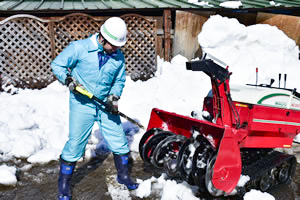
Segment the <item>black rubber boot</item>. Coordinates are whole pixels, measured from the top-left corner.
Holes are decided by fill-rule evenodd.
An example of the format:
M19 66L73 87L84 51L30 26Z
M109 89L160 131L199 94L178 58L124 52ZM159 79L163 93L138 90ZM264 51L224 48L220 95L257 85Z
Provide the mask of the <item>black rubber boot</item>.
M72 196L71 193L71 182L72 176L76 163L77 162L68 162L60 158L60 169L58 183L58 199L61 200L71 200Z
M120 184L124 184L129 190L134 190L138 188L138 184L133 181L132 180L130 176L130 171L131 165L129 161L129 154L121 155L114 154L114 158L115 164L117 171L117 180Z

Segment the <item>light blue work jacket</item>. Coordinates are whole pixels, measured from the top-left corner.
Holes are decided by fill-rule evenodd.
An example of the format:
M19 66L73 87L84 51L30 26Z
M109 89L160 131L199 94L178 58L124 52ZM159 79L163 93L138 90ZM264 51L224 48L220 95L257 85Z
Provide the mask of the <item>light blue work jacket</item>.
M106 97L111 94L118 96L121 96L125 82L126 77L124 56L121 50L117 50L114 56L109 58L103 66L99 66L98 52L100 51L104 57L105 53L102 46L98 40L98 34L94 34L89 38L72 42L52 61L51 66L54 74L60 82L64 84L69 68L71 69L71 75L75 77L78 81L81 84L90 92L100 99L106 101ZM96 105L86 97L77 94L70 93L70 109L74 111L89 113L94 113Z

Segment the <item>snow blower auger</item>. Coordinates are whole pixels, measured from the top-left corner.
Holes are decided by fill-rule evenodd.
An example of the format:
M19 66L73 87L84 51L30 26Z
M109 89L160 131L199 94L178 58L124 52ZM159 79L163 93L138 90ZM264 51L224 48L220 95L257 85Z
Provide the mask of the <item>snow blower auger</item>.
M291 148L294 137L300 132L300 94L294 90L282 88L275 88L270 85L247 85L230 89L229 80L231 73L216 60L204 58L200 60L186 63L187 70L202 71L211 78L213 98L205 98L204 106L211 114L207 121L164 111L156 108L152 110L147 130L139 143L139 150L143 160L148 164L166 171L169 176L180 178L191 184L198 185L201 191L207 192L213 196L218 196L240 194L251 189L266 191L274 185L290 183L295 173L296 159L293 155L289 155L276 150L283 148ZM237 186L241 175L249 176L250 180L243 186Z

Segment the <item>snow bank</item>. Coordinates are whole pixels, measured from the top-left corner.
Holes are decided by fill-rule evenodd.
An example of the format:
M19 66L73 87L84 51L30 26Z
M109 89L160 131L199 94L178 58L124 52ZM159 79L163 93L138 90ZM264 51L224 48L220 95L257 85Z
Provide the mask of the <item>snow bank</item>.
M254 84L256 80L255 78L256 68L258 68L258 84L269 84L271 79L271 78L275 79L274 86L279 86L278 74L287 74L287 79L286 88L296 88L300 92L300 86L298 76L300 71L299 48L294 41L287 36L280 30L276 27L265 24L259 24L246 27L238 22L238 20L233 18L221 17L220 15L210 16L210 18L203 26L202 32L198 36L198 41L203 50L204 51L216 57L229 65L229 71L233 72L230 82L232 84L245 84L250 83ZM283 85L281 80L281 82L281 88Z

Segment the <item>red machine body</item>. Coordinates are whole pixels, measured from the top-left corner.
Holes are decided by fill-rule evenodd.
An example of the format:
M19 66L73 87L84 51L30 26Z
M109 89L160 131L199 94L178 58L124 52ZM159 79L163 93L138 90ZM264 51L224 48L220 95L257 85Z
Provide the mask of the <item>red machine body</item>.
M259 97L257 101L244 102L237 100L231 98L231 93L229 85L229 79L230 73L212 60L202 60L187 63L187 69L195 71L202 71L211 77L213 95L211 108L214 122L202 120L165 111L155 108L152 110L150 119L147 130L158 128L180 135L184 135L189 139L192 135L192 130L196 130L207 139L216 150L216 158L214 163L211 181L215 189L223 191L228 194L232 192L237 185L242 171L241 148L291 148L294 137L299 133L300 125L299 95L295 95L295 91L280 89L277 88L275 93ZM283 104L278 104L270 103L270 98L285 97L287 103ZM249 90L259 88L259 86L248 86ZM263 90L270 90L275 89L270 87L264 87Z

